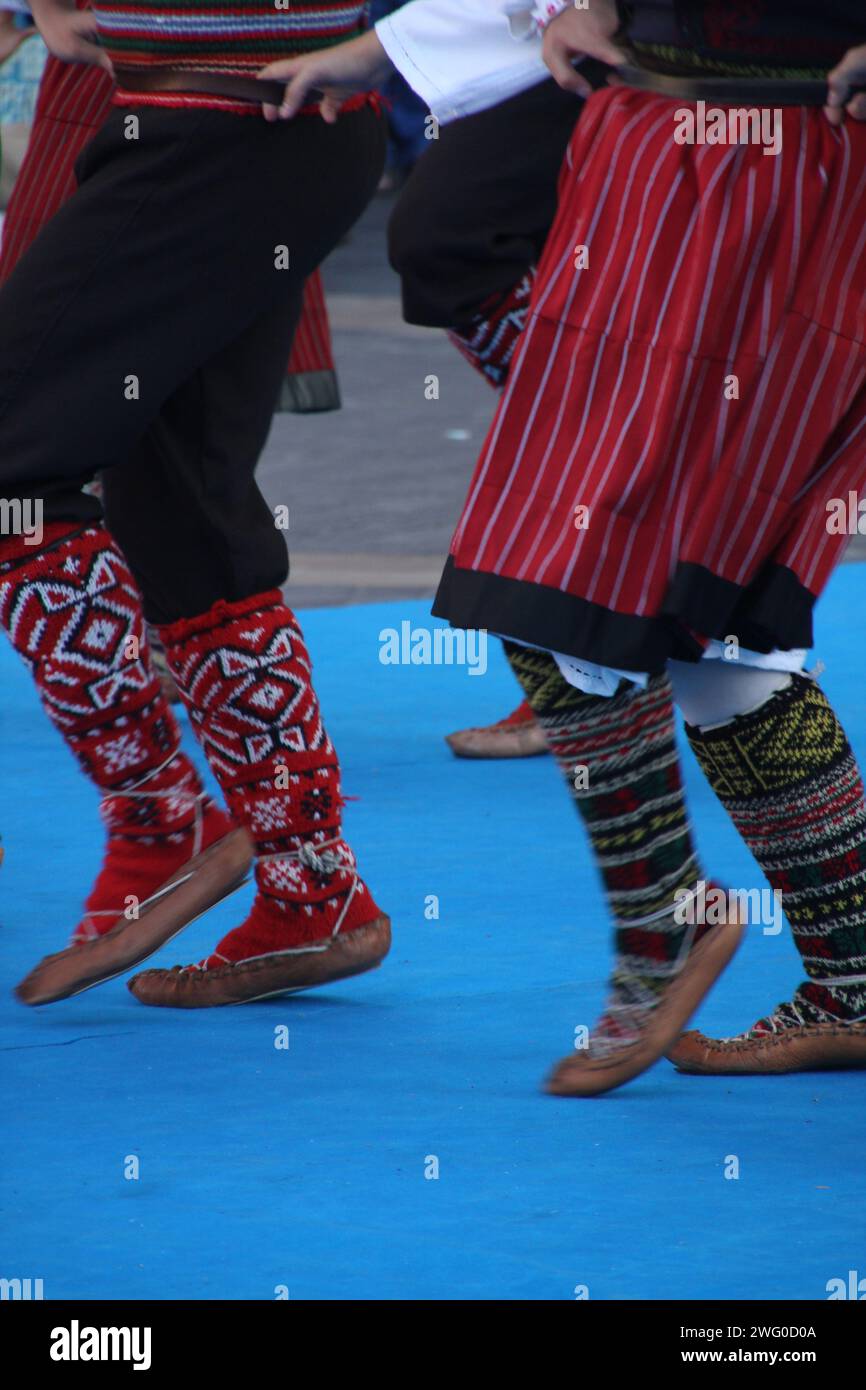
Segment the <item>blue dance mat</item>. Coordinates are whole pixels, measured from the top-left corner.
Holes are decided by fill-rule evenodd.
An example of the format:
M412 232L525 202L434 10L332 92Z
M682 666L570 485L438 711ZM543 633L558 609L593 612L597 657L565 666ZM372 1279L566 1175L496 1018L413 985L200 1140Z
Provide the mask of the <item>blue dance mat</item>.
M119 980L56 1006L28 1011L10 996L15 981L44 953L62 947L102 856L96 798L39 709L28 677L5 643L0 648L0 822L7 854L0 875L4 1124L0 1277L42 1279L45 1298L432 1299L825 1299L829 1280L865 1274L866 1132L863 1072L735 1079L680 1077L665 1060L627 1088L596 1101L557 1101L538 1091L543 1074L599 1012L609 960L609 929L581 824L549 758L497 763L457 762L441 739L451 729L503 716L517 702L515 685L495 642L483 677L456 666L384 665L379 658L383 629L432 625L426 601L307 612L305 626L327 723L343 760L348 832L373 893L395 923L394 951L380 972L315 993L238 1008L187 1013L142 1008ZM824 684L865 762L863 566L839 570L817 613ZM787 932L772 938L756 927L697 1019L711 1033L737 1032L788 994L801 975ZM707 870L740 887L762 886L761 876L684 750L698 841ZM151 964L197 961L245 911L249 888L193 926Z

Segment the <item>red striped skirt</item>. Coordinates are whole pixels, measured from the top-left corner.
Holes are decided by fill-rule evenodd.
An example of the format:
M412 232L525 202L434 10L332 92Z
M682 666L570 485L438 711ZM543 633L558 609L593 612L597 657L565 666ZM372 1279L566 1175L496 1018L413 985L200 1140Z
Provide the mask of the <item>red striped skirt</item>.
M4 283L42 226L73 193L76 185L74 167L77 157L108 116L115 86L103 70L94 66L68 65L49 55L41 84L30 139L6 212L0 256L0 284ZM305 283L302 314L294 338L280 403L282 409L304 412L338 408L340 401L332 350L329 320L321 277L317 269Z
M781 153L769 155L758 145L680 145L673 138L678 101L621 88L591 96L575 131L561 176L559 209L538 272L529 319L457 528L433 611L458 626L477 627L613 667L657 673L669 657L697 660L709 639L736 636L744 647L760 652L812 645L812 608L849 538L828 528L828 503L866 485L866 125L850 121L834 130L817 109L783 108Z

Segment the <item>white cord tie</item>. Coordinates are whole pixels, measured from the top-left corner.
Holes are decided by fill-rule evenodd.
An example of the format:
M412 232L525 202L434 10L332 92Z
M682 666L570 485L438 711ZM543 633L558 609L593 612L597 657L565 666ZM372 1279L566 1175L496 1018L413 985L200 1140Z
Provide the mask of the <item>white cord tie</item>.
M356 866L345 861L344 852L334 851L331 846L344 844L339 836L316 845L308 841L295 850L258 856L258 863L277 862L297 862L314 872L327 876L340 871L351 874L352 879L347 896L330 935L325 941L303 947L289 948L272 954L289 955L325 952L339 932L359 885L360 879Z

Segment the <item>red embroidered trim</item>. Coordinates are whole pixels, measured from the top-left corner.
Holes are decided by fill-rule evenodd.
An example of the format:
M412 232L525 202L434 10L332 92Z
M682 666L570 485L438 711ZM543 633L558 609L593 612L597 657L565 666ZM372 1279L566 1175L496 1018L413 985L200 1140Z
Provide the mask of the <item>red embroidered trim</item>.
M239 102L204 93L187 94L170 92L160 93L136 93L117 88L112 98L111 105L126 108L145 106L172 109L208 109L246 116L261 116L261 107L251 102ZM350 97L341 108L341 114L349 114L368 105L380 115L383 101L378 92L371 92ZM298 112L299 116L320 116L319 104L305 106Z
M264 610L284 603L280 590L276 589L233 602L220 600L204 613L187 619L181 619L171 624L159 627L160 636L166 646L178 644L194 634L205 632L228 623L234 618L256 611Z

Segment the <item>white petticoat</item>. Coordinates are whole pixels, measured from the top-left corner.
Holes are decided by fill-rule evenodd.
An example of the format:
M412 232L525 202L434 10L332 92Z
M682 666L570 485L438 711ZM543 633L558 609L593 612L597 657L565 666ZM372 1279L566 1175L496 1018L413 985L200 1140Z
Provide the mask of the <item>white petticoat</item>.
M615 694L621 679L625 679L645 689L649 678L647 673L620 670L559 653L553 652L553 656L563 677L573 686L588 694L608 696ZM739 647L736 660L738 664L772 671L797 672L803 670L808 649L775 650L769 653L759 653ZM713 638L704 653L703 660L731 660L723 643Z

